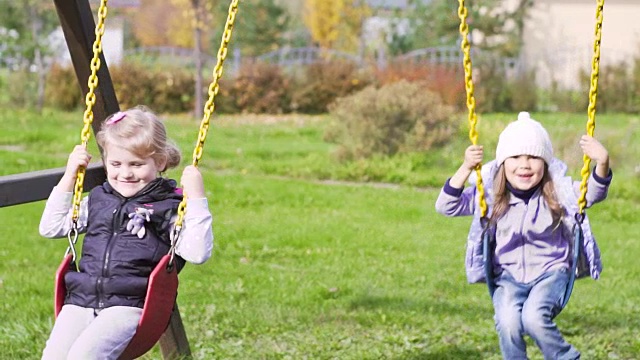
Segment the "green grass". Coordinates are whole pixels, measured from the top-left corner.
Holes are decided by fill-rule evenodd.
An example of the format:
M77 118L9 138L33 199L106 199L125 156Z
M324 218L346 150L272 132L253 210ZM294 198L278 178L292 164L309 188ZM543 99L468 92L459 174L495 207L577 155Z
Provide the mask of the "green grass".
M467 142L464 132L443 150L350 164L339 164L331 159L333 145L322 142L322 132L330 119L323 117L292 117L284 122L266 123L264 118L238 116L215 119L202 164L215 222L216 247L213 258L202 266L188 266L181 274L181 286L178 301L195 359L500 359L492 318L492 309L485 286L466 284L463 259L469 218L448 219L435 213L433 205L441 184L458 165ZM611 150L615 176L609 199L589 211L602 252L605 270L600 281L580 280L570 303L556 321L568 340L582 351L584 359L636 359L640 353L639 284L640 269L635 262L640 246L636 238L639 194L636 169L640 152L632 139L638 139L638 118L602 115L596 131ZM3 233L0 260L0 359L37 359L52 325L52 276L65 250L67 242L43 239L36 233L43 201L0 209ZM0 115L0 174L7 174L63 166L69 151L78 140L82 114L49 113L42 115L20 112ZM572 160L572 147L583 128L584 115L566 115L566 120L554 122L555 115L533 115L547 125L559 152L578 165L579 154ZM169 130L189 159L198 123L176 115L169 120ZM485 115L479 128L488 148L494 147L499 130L514 115ZM331 185L319 179L396 182L399 186L359 186L350 183ZM530 342L530 358L543 359L537 348ZM145 358L160 358L156 350Z

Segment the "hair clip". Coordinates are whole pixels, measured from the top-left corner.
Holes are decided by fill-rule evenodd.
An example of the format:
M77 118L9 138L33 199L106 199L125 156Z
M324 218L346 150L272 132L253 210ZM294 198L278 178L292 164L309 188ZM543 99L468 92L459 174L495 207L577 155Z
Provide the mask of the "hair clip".
M106 121L106 125L111 125L116 123L122 120L126 115L126 113L124 112L118 111L120 112L115 113L110 119Z

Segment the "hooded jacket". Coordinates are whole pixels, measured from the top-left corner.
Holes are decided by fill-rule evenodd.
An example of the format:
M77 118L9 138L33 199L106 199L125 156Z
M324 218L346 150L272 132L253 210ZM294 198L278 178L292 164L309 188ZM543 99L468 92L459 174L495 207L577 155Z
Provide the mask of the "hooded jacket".
M468 237L465 263L467 279L470 283L486 282L482 249L482 227L480 219L480 210L478 203L475 172L468 181L474 186L466 188L460 196L456 197L442 191L436 203L436 210L444 215L451 216L474 215ZM574 182L566 174L567 166L561 161L554 158L548 168L552 179L554 183L560 204L565 208L566 215L563 220L564 226L571 227L568 223L578 211L576 187L579 183ZM580 269L579 278L590 274L593 279L598 279L602 268L599 249L590 228L589 220L586 216L581 225L584 235L584 245L583 252L586 256L589 269ZM492 202L492 190L493 180L498 169L497 164L493 161L483 166L482 172L485 188L486 200L490 211ZM600 185L598 190L593 190L599 186L591 176L587 201L588 206L607 197L608 186ZM501 269L494 269L494 273L499 273ZM572 264L566 264L567 268Z

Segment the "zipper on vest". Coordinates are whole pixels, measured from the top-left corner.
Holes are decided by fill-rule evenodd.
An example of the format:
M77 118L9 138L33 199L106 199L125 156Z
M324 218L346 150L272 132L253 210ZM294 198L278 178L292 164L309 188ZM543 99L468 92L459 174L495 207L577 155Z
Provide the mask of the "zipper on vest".
M98 302L99 308L104 308L103 293L103 279L109 277L109 270L110 257L113 244L113 240L117 237L119 228L118 224L120 223L119 219L120 217L121 211L126 203L127 203L127 199L124 199L117 208L113 210L112 225L112 233L109 239L105 248L105 252L102 270L102 277L98 279L97 287L98 295Z
M107 277L109 275L108 268L109 268L110 256L113 244L113 240L118 236L118 232L119 228L121 212L124 206L127 202L126 198L120 204L114 211L114 214L112 220L112 229L113 231L111 236L108 241L107 245L105 249L105 253L102 273L103 277Z
M104 307L103 294L103 278L101 277L99 278L98 278L96 286L97 290L98 300L98 308L101 309Z

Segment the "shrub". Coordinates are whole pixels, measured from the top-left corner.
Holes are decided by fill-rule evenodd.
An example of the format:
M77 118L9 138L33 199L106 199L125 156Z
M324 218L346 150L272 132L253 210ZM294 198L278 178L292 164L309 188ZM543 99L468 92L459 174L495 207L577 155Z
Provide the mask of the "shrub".
M124 63L110 68L110 73L120 107L125 109L139 104L143 104L148 106L155 111L157 110L153 107L153 77L150 71L141 66L134 63Z
M548 110L563 112L582 112L586 111L588 103L588 98L587 96L588 90L578 90L564 89L560 88L557 82L553 82L548 93L549 103ZM588 81L585 76L585 81L582 81L583 85L588 87Z
M628 63L622 62L617 64L604 67L600 69L598 84L598 88L597 109L606 112L625 112L629 113L634 111L634 91L633 74ZM590 73L586 76L588 80L586 90L588 92L590 81Z
M195 84L193 73L179 68L163 68L151 69L135 62L126 62L109 69L119 103L122 108L128 108L141 104L149 106L153 111L161 113L163 112L174 113L188 111L193 108L193 96Z
M410 83L406 81L401 81L378 88L370 86L355 94L339 99L329 107L336 122L325 132L325 139L338 143L337 156L342 159L366 158L376 154L391 155L401 152L424 151L448 141L455 131L454 108L443 103L440 96L428 90L424 83Z
M459 110L465 109L466 97L464 81L464 75L462 65L458 66L453 66L431 63L403 62L401 63L392 63L388 66L375 72L376 81L380 86L404 80L411 82L421 82L425 84L428 89L440 95L445 103L455 107Z
M152 86L153 90L153 98L152 102L154 111L160 112L173 113L183 112L192 110L194 105L194 101L195 81L193 73L187 71L174 69L172 70L158 70L154 72L154 81Z
M5 91L2 97L3 106L6 106L10 108L21 108L36 107L38 102L37 89L37 73L33 73L25 69L19 69L19 70L9 72L6 79Z
M509 110L513 112L526 111L532 111L536 109L538 105L538 99L534 73L530 72L530 73L521 74L513 79L508 80L508 109L501 109L504 110Z
M310 114L325 113L328 111L328 107L335 99L346 96L362 89L371 83L370 78L360 71L354 63L350 62L331 61L327 62L314 63L306 67L303 75L295 80L294 84L294 88L291 95L291 109L297 112Z
M632 87L633 91L632 96L632 108L634 113L640 111L640 57L636 57L633 62L632 83Z
M429 64L412 62L393 62L382 68L377 68L375 72L375 76L378 84L381 86L404 80L411 82L424 82L431 76L433 67L438 66Z
M151 69L137 63L126 62L109 69L110 74L119 104L123 108L129 108L136 105L143 104L158 112L177 113L191 110L193 106L194 80L191 72L176 68L163 68ZM47 76L46 99L48 105L64 110L73 110L80 105L84 106L84 101L73 67L53 66Z
M223 78L220 85L220 96L216 98L216 101L219 111L223 113L237 113L241 112L250 113L268 113L272 114L285 113L290 111L290 82L276 65L257 63L246 63L241 66L238 73L235 78L227 79Z
M497 59L487 58L486 60L478 63L478 70L473 75L475 95L477 102L477 110L482 113L495 112L511 112L507 77L501 62Z
M56 65L52 66L47 75L45 91L45 103L49 106L68 111L76 109L83 103L82 93L73 67Z
M626 62L622 62L600 68L597 86L597 93L596 104L598 112L609 112L632 113L637 112L640 108L640 59L634 59L635 66L631 67ZM567 112L584 112L588 109L589 101L589 92L591 84L591 70L580 69L578 73L580 85L578 90L560 90L557 83L552 84L550 91L552 110Z

